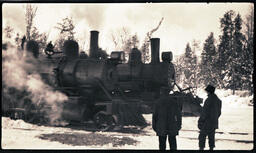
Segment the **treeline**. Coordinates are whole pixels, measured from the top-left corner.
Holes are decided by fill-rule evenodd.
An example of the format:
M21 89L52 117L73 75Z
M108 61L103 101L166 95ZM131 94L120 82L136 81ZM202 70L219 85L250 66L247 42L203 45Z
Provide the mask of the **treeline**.
M199 42L193 41L191 47L189 43L187 43L184 54L175 60L176 68L176 72L177 83L184 87L188 86L197 87L203 87L208 84L211 84L219 88L225 89L229 89L233 90L233 95L235 92L235 90L249 90L253 94L253 49L254 15L254 11L252 6L250 12L246 17L245 21L243 21L239 13L236 14L233 10L227 11L224 15L220 20L220 26L222 34L219 37L217 42L213 32L211 32L204 42L203 47L200 51L201 55L197 57L195 53L199 48Z

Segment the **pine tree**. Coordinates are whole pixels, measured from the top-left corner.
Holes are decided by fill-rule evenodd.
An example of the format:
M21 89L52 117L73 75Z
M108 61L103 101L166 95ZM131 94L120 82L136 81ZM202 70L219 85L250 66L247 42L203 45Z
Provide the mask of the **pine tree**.
M180 55L179 57L175 58L175 61L173 62L175 65L175 80L178 85L182 88L186 88L188 86L186 82L185 71L186 67L185 66L185 54Z
M254 26L254 9L253 4L250 8L250 12L249 13L246 17L246 19L244 23L245 25L245 44L242 59L243 57L242 63L243 77L242 75L243 84L243 88L251 91L252 95L253 93L253 75L254 71L253 67L254 61L253 62L254 53L253 44Z
M211 32L207 39L205 41L202 53L201 54L200 72L201 76L200 75L201 83L203 83L204 85L208 84L212 84L214 85L218 84L218 75L216 67L217 63L217 55L215 43L215 40L213 32Z
M235 18L234 19L235 14L232 10L227 12L221 20L221 26L223 33L221 37L219 48L219 62L221 62L220 66L219 64L219 68L221 71L221 78L223 78L224 83L224 87L233 90L233 94L235 94L235 90L240 89L242 89L244 82L243 80L246 80L246 67L245 69L246 62L243 61L248 60L244 58L246 53L244 45L245 43L245 38L241 31L242 29L242 20L240 14L237 14Z
M232 53L229 59L230 66L228 67L228 71L227 75L232 79L228 80L229 82L229 88L233 89L233 95L235 91L235 90L240 88L241 90L242 83L241 79L242 73L241 65L242 61L243 45L244 40L244 36L241 32L242 26L242 20L240 15L238 14L234 20L234 32L232 42Z
M185 49L184 60L185 64L184 71L185 76L186 80L187 81L185 81L188 86L193 86L192 79L191 80L192 76L192 67L193 63L192 65L193 61L192 50L188 42Z
M227 75L228 71L228 66L229 68L232 60L231 54L233 49L233 45L232 41L233 39L234 27L233 20L235 13L232 9L224 14L224 17L220 19L222 35L220 37L220 43L218 47L218 69L219 75L221 80L223 80L220 85L222 87L226 87L228 86L228 82L232 79Z
M189 43L187 43L185 50L185 57L187 60L191 60L192 58L192 50Z
M195 50L199 48L199 43L195 41L192 43L193 47L193 51L191 48L189 43L188 42L185 49L185 53L176 58L176 59L174 62L175 66L176 78L176 83L180 85L179 86L183 88L192 87L198 87L198 83L199 81L198 76L199 76L197 60L198 59L195 53Z
M191 79L191 83L193 87L197 87L199 86L198 82L199 84L199 75L200 77L199 71L198 58L196 54L197 51L200 50L200 41L198 41L194 39L192 42L192 50L191 54L192 52L191 56L192 54L191 65L190 70L192 74L190 81Z

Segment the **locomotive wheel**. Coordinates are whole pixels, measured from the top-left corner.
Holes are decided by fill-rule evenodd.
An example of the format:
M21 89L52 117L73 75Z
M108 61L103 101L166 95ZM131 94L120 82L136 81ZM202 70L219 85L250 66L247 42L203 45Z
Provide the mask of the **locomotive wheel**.
M94 122L98 130L103 131L108 131L112 129L116 126L116 120L114 116L107 114L103 111L99 111L101 112L96 113L94 117Z

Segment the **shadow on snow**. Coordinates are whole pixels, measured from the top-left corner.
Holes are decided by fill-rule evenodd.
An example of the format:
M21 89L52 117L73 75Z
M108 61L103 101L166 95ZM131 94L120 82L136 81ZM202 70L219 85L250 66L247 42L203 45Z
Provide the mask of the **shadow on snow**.
M74 132L76 133L71 132L73 133L67 133L49 134L42 134L37 137L44 140L54 141L61 142L59 143L75 146L101 146L109 144L112 144L114 148L115 147L126 145L135 145L138 141L128 137L120 137L108 135L99 134L95 133L87 133L89 134Z

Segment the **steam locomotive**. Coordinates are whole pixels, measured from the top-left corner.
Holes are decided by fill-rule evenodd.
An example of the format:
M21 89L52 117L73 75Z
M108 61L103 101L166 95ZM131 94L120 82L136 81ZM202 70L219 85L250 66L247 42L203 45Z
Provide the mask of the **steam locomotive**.
M63 51L64 55L58 60L52 58L45 60L43 64L51 65L48 72L40 72L47 82L51 76L56 80L54 86L56 90L60 91L68 96L68 100L63 103L63 110L62 115L65 120L76 122L85 123L91 121L98 129L105 130L109 130L116 126L134 125L139 126L146 126L147 124L142 114L151 113L154 107L154 102L160 97L160 87L166 87L173 91L175 84L175 69L173 63L171 62L173 57L172 52L162 52L162 63L159 59L159 54L160 38L154 38L150 39L151 49L151 62L147 64L141 62L141 53L137 48L133 48L130 53L128 63L125 62L125 55L123 51L113 51L109 58L105 59L100 56L98 42L99 31L91 31L89 56L79 56L78 45L76 42L71 40L64 43ZM192 88L183 90L178 87L179 90L170 95L174 97L183 105L183 111L197 115L200 113L202 100L200 98L193 96L191 92L185 93L184 91ZM46 50L46 54L54 56L53 54ZM54 75L53 77L51 71L54 70Z

